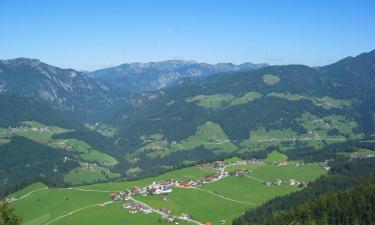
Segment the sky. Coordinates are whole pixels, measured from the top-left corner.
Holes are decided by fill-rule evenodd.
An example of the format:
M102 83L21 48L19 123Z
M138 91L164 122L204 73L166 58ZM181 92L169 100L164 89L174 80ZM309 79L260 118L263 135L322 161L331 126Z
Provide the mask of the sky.
M245 62L277 64L302 64L317 66L329 64L347 56L353 56L375 49L375 0L148 0L119 1L111 0L0 0L0 59L5 59L21 57L37 58L47 63L64 68L73 68L79 70L92 70L132 62L144 62L177 59L194 60L207 63L230 62L238 64Z

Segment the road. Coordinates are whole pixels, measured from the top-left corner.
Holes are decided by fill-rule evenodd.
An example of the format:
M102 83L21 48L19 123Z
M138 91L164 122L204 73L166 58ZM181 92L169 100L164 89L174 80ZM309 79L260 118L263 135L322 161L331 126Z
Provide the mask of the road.
M14 200L7 201L9 202L13 202L24 199L25 198L36 192L43 190L47 190L49 188L47 187L43 187L45 188L40 188L32 191L18 198L12 199Z
M223 199L233 202L243 204L252 205L257 206L257 204L248 202L240 201L228 198L213 192L209 190L198 188L194 187L196 188L192 188L190 189L194 189L206 192L214 195Z
M158 210L154 209L150 206L142 202L131 197L130 196L130 200L131 200L138 203L143 205L151 209L151 211L160 215L163 217L168 217L169 215L165 213L161 212ZM181 217L177 217L178 219L193 223L197 224L198 225L204 225L204 224L198 221L192 219Z
M113 201L107 201L109 202L99 203L95 204L84 207L70 212L63 215L54 219L44 225L48 225L53 223L63 218L71 215L78 212L89 208L96 207L101 205L105 205L113 203Z

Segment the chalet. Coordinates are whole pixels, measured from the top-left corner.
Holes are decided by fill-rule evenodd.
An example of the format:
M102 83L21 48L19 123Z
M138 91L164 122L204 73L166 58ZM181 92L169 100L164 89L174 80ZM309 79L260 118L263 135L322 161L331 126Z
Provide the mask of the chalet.
M131 191L132 195L135 195L140 194L141 190L137 187L134 187Z
M282 184L282 180L281 179L277 179L274 183L274 184L279 186L280 185Z
M190 187L189 182L179 182L179 186L182 187L189 187L189 185Z
M287 164L287 161L276 161L275 160L274 165L279 167L283 166L287 166L288 162Z
M126 203L122 205L124 207L122 208L129 209L131 208L131 203Z
M121 196L117 193L111 193L110 196L111 200L114 201L120 201L121 200Z
M180 217L183 219L189 219L190 218L188 214L184 213L182 213Z
M266 184L265 185L269 187L270 185L271 187L272 183L268 181L264 183Z
M172 210L171 210L167 208L160 208L159 211L164 214L169 215L172 213Z
M133 214L137 213L142 212L145 214L147 214L152 213L152 209L150 208L149 207L137 202L133 202L131 203L127 203L123 205L123 208L127 208L131 210L128 211Z
M224 167L224 162L220 161L216 161L211 164L213 164L215 168L220 168Z
M190 187L198 187L199 185L199 183L195 181L189 181L188 183Z
M242 176L246 174L247 172L247 170L245 169L239 169L241 170L237 170L233 172L233 175L236 176Z
M207 177L205 181L208 182L216 181L217 180L221 177L221 174L220 173L216 173L212 175Z
M293 186L300 186L302 184L299 180L291 179L290 180L290 185Z

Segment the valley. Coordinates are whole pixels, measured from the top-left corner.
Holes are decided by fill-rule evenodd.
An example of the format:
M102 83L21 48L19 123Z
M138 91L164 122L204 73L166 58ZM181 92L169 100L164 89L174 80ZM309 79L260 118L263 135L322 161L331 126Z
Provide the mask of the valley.
M284 195L299 190L320 176L326 174L326 170L318 164L312 163L303 164L293 161L288 161L284 154L273 152L266 161L258 160L242 160L235 158L221 162L215 162L177 170L154 177L133 181L98 184L68 188L48 188L40 184L34 184L17 193L8 196L9 201L24 217L23 224L72 224L76 223L99 224L109 220L111 224L121 224L131 221L132 224L151 224L168 223L169 218L177 219L180 224L187 224L186 218L190 218L195 224L204 224L208 223L215 224L230 224L232 220L249 207L254 207L276 196ZM138 203L152 210L145 213L139 212L132 214L124 205ZM145 187L150 185L158 188L160 184L167 185L164 190L171 190L162 195L146 191ZM110 193L115 194L124 193L124 200L110 199ZM169 215L159 215L160 208ZM286 163L278 166L279 161Z

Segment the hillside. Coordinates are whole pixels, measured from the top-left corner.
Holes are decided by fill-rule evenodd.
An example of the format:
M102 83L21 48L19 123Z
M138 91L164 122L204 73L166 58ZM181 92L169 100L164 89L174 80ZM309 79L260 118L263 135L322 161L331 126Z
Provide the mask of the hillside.
M258 69L267 66L267 64L259 64L245 63L238 65L230 63L220 63L215 65L203 63L198 63L194 61L174 60L144 63L136 63L124 64L91 72L88 75L94 78L103 80L117 87L136 93L144 91L156 90L170 86L176 83L183 78L194 77L202 77L218 73L222 73L226 72L231 73L239 71L246 71Z
M34 99L47 104L60 111L77 119L84 121L93 121L107 117L117 109L117 104L123 102L122 98L126 96L126 92L118 89L101 81L90 78L86 74L70 69L63 69L48 65L36 59L20 58L7 60L0 60L0 94L16 95L17 96L30 97Z
M375 204L372 191L374 184L374 158L368 158L345 160L339 158L329 164L334 167L326 177L322 177L313 182L309 187L297 192L282 197L278 197L255 209L250 209L242 216L233 222L234 225L289 224L372 224L373 220L373 216L372 209Z
M127 150L126 159L130 170L137 168L137 174L149 173L151 164L157 169L185 165L209 158L219 158L228 155L239 155L276 146L283 151L287 151L303 147L313 147L318 149L328 144L353 139L358 139L374 133L375 123L374 116L375 108L373 102L374 96L375 50L324 67L314 68L301 65L271 66L251 72L240 72L233 75L225 74L205 77L198 79L185 79L177 86L156 91L137 94L130 98L127 104L110 122L116 131L114 138L118 147Z
M0 146L0 171L1 177L0 184L0 196L13 192L27 185L36 181L42 181L47 184L53 186L63 186L67 184L77 184L90 183L100 181L105 181L117 178L121 175L113 171L118 162L114 157L116 149L110 140L103 136L66 117L55 110L30 98L4 95L0 95Z

